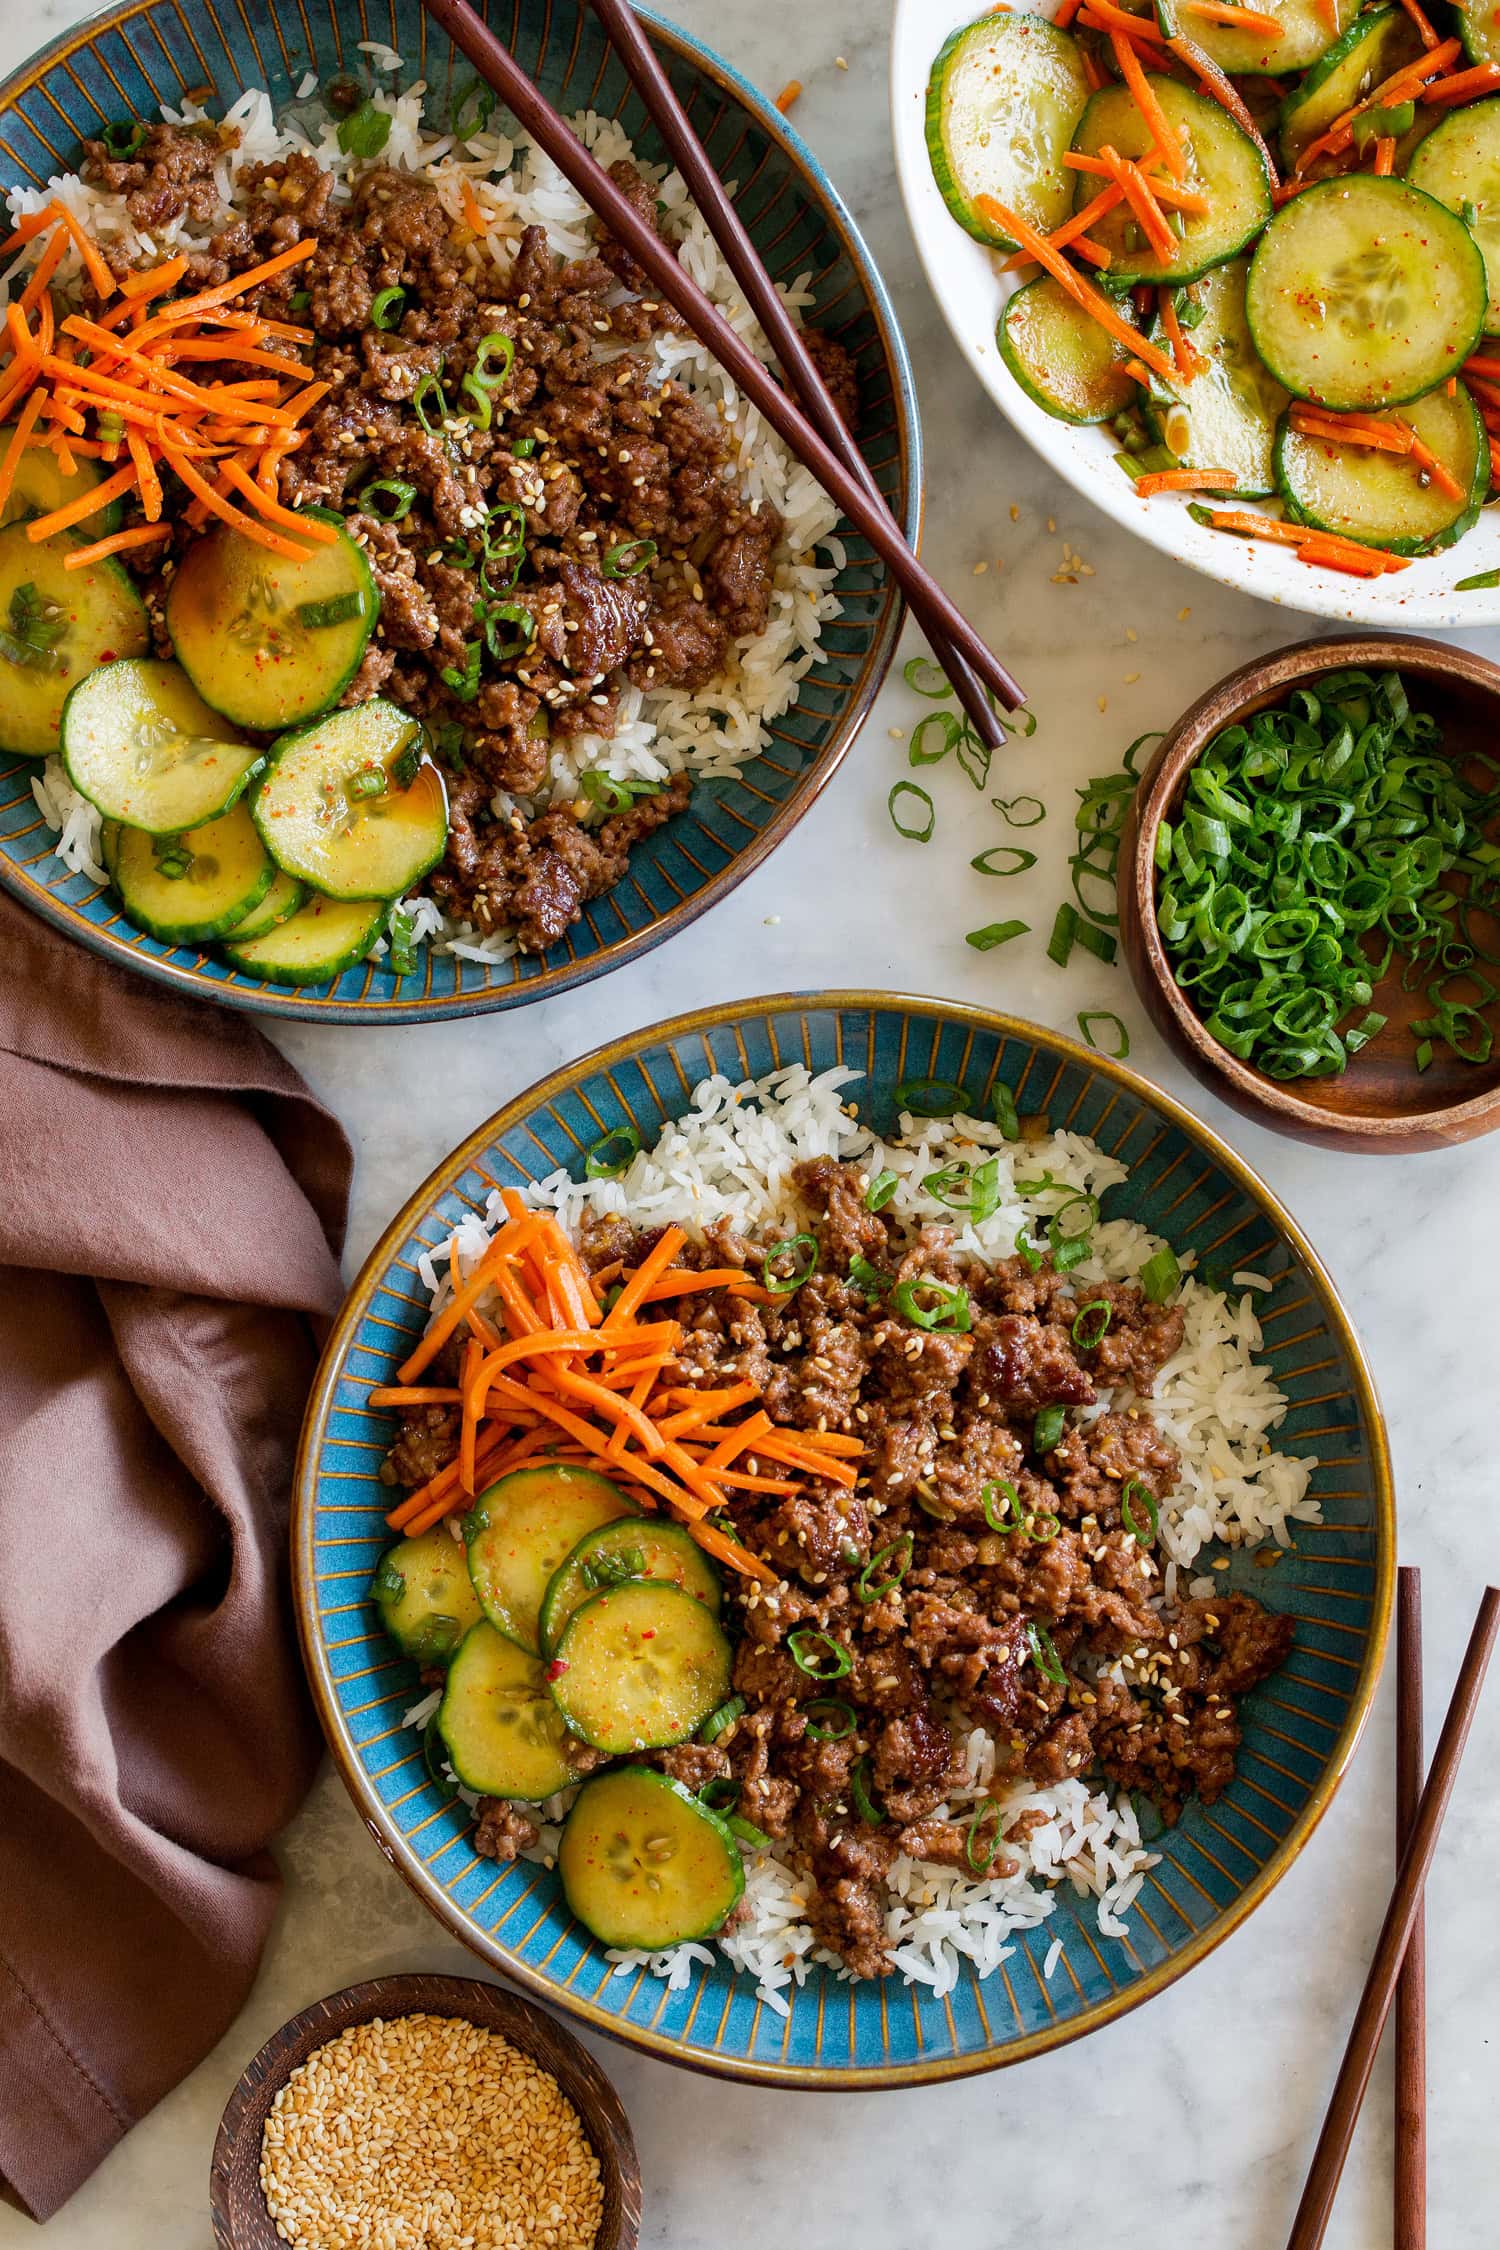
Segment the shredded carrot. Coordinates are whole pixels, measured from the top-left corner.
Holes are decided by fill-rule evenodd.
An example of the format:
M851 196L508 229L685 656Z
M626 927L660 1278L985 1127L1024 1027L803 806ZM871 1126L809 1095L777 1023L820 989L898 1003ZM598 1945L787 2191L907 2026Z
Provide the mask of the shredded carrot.
M1399 0L1401 4L1415 26L1425 48L1434 50L1440 43L1439 35L1428 18L1417 0Z
M1365 548L1336 534L1312 532L1306 526L1296 525L1244 511L1214 509L1209 516L1212 527L1279 544L1305 549L1315 544L1320 551L1347 552L1356 557L1375 555L1385 571L1409 568L1409 559L1388 555L1382 551Z
M1160 163L1160 157L1154 153L1141 160L1138 169L1148 179L1153 197L1165 207L1197 215L1206 215L1210 209L1208 198L1194 191L1181 188L1174 183L1160 180L1155 175ZM1103 158L1068 150L1062 159L1066 168L1095 176L1110 177L1109 168ZM1105 190L1111 208L1122 198ZM1059 230L1047 239L1058 242L1063 230ZM1105 201L1102 195L1095 203Z
M459 1388L387 1385L373 1388L368 1395L367 1404L372 1408L390 1409L400 1407L460 1405L463 1393Z
M22 219L0 244L0 256L57 224L62 216L62 205L54 199L41 210Z
M465 222L474 234L483 235L489 233L490 221L480 206L469 181L465 178L461 181L460 198Z
M285 508L234 461L227 461L221 472L224 478L245 497L271 522L296 531L298 535L319 544L333 543L340 535L334 526L320 519Z
M61 230L53 238L43 253L19 301L22 312L28 315L34 310L46 291L52 276L66 253L69 237Z
M1175 179L1183 182L1187 175L1186 155L1179 134L1169 122L1142 68L1138 54L1130 39L1117 30L1111 30L1111 46L1122 76L1151 133L1162 160Z
M1201 370L1202 362L1183 332L1175 306L1173 288L1164 287L1158 291L1158 302L1163 328L1167 336L1177 371L1185 381L1191 381Z
M88 545L71 549L63 558L64 570L74 570L116 554L151 545L171 536L172 526L167 523L156 523L120 530Z
M703 1550L715 1559L746 1576L753 1577L766 1584L778 1584L778 1573L741 1544L712 1524L700 1521L688 1526L690 1534Z
M1113 0L1083 0L1096 27L1107 32L1116 31L1129 40L1144 40L1149 45L1158 46L1164 43L1164 35L1158 28L1153 16L1133 14L1118 7Z
M1500 440L1493 431L1490 435L1489 447L1492 484L1500 483Z
M1433 104L1468 101L1472 97L1491 92L1500 84L1500 66L1487 61L1425 86L1420 98L1425 103Z
M1388 558L1374 550L1364 552L1352 547L1347 548L1334 544L1326 545L1310 540L1296 549L1297 560L1306 564L1332 569L1355 577L1376 577L1384 574L1388 566Z
M1476 376L1500 382L1500 359L1476 353L1465 364L1463 372L1466 377Z
M1376 177L1389 177L1393 173L1396 142L1393 136L1382 136L1377 139L1373 173Z
M1442 494L1451 501L1458 502L1464 498L1464 490L1445 465L1407 425L1398 423L1406 431L1410 437L1410 456L1413 462Z
M1200 490L1211 491L1232 489L1239 480L1234 472L1224 469L1200 469L1178 468L1149 472L1136 479L1134 488L1137 496L1149 498L1158 492Z
M231 506L219 491L205 480L184 453L174 445L163 446L164 456L181 480L209 510L253 542L295 559L302 559L314 551L311 547L294 542Z
M1124 200L1121 191L1109 185L1045 238L1057 250L1076 244L1098 220ZM1006 260L1003 270L1008 272L1035 262L1023 252L1017 251Z
M1317 11L1325 27L1333 38L1339 36L1339 21L1337 0L1316 0Z
M1178 240L1166 222L1163 212L1152 196L1149 184L1137 165L1123 158L1111 144L1102 144L1099 153L1112 178L1121 189L1151 247L1162 262L1170 261L1179 248Z
M1280 18L1250 8L1224 4L1226 0L1175 0L1180 12L1219 24L1226 24L1249 31L1262 33L1270 40L1280 39L1285 28Z
M1071 24L1078 11L1080 0L1060 0L1060 4L1055 11L1052 20L1059 29L1067 28Z
M139 476L133 461L118 470L114 475L47 514L30 519L25 526L28 540L38 542L97 513L135 487Z
M1113 336L1161 376L1170 380L1174 372L1171 361L1140 334L1108 301L1068 264L1067 260L1022 217L982 192L975 200L982 216L999 228L1058 280L1060 285Z
M788 114L803 92L803 83L799 80L794 79L787 82L775 98L775 106L783 115Z
M163 510L163 496L160 482L145 441L136 426L126 425L126 445L135 469L144 513L149 523L160 522Z
M183 320L194 320L239 296L248 294L279 274L313 256L318 248L316 238L308 237L246 272L188 298L177 300L137 331L136 341L139 345Z
M67 230L77 248L90 282L97 296L106 301L115 295L117 286L111 269L82 225L65 207L59 206L63 225Z
M1291 427L1300 434L1336 445L1344 445L1405 456L1411 452L1410 438L1395 430L1383 431L1341 426L1337 419L1308 410L1294 409L1291 416Z
M1077 49L1086 84L1091 92L1100 91L1109 82L1091 43L1081 42Z
M1250 138L1262 157L1273 191L1279 183L1279 170L1268 146L1245 102L1224 72L1191 39L1174 37L1168 41L1169 50L1187 66L1200 83Z
M0 464L0 512L8 502L17 470L29 436L41 411L42 394L33 391L23 407Z
M188 270L189 259L184 255L178 255L153 268L126 276L119 284L120 294L134 305L138 305L163 294L178 284Z

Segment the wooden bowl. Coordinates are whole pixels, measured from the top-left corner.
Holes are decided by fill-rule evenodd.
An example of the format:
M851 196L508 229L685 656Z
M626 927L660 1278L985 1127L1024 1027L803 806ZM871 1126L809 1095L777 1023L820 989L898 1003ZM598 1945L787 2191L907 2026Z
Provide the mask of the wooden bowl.
M1414 707L1431 712L1443 728L1442 753L1457 765L1480 751L1493 755L1500 738L1500 667L1466 651L1419 638L1350 636L1300 643L1241 667L1194 704L1167 734L1143 779L1123 832L1117 879L1121 939L1127 964L1147 1012L1168 1043L1203 1083L1244 1114L1294 1137L1352 1151L1401 1153L1462 1143L1500 1126L1500 1037L1487 1064L1468 1064L1440 1046L1425 1074L1415 1069L1409 1023L1429 1011L1423 987L1404 992L1398 966L1375 989L1373 1006L1389 1018L1388 1026L1335 1077L1283 1083L1234 1057L1213 1038L1176 982L1156 924L1154 851L1160 822L1177 817L1192 764L1223 728L1252 716L1325 671L1347 668L1401 671ZM1500 1004L1482 1012L1500 1034Z
M217 2250L285 2250L266 2206L259 2179L263 2127L275 2098L293 2070L341 2031L373 2019L421 2013L460 2018L503 2036L552 2075L577 2112L600 2164L605 2200L595 2250L637 2250L641 2218L641 2178L632 2129L615 2090L578 2040L548 2013L491 1982L443 1975L409 1974L374 1979L335 1993L293 2018L274 2034L243 2073L226 2107L216 2141L210 2176L210 2208Z

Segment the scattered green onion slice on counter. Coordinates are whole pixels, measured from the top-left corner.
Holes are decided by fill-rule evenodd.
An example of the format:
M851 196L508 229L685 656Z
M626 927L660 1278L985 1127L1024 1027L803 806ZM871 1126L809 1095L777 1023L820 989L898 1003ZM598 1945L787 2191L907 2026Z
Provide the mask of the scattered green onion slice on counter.
M917 785L904 780L895 784L889 792L887 801L889 814L898 834L908 839L924 843L930 840L935 830L936 820L935 804L929 793ZM926 809L926 826L904 825L897 811L897 800L904 795L909 795L919 800Z
M1046 818L1046 808L1043 802L1035 796L1024 794L1010 800L997 797L991 799L992 806L1014 827L1027 828L1040 824ZM1025 819L1021 817L1017 807L1034 808Z
M850 1790L856 1809L865 1825L878 1826L884 1816L870 1793L870 1778L868 1760L863 1758L855 1765L850 1777Z
M657 542L647 537L613 544L605 553L601 566L602 575L615 580L623 580L639 575L654 563L658 554Z
M935 1078L917 1078L901 1081L895 1088L894 1099L899 1109L916 1116L930 1118L951 1116L961 1111L969 1113L969 1097L965 1088L953 1082Z
M968 1291L960 1286L947 1286L923 1275L897 1282L891 1293L891 1306L914 1326L928 1333L968 1333L973 1323Z
M1062 902L1058 907L1047 949L1048 958L1061 968L1067 965L1080 921L1076 910L1069 902Z
M857 1715L853 1706L840 1698L816 1698L802 1706L807 1722L806 1731L809 1738L818 1741L840 1741L853 1737L857 1728Z
M913 1534L908 1530L873 1553L861 1572L856 1583L857 1598L861 1604L870 1605L881 1600L899 1586L911 1565L914 1545ZM883 1571L884 1575L871 1576Z
M786 1646L798 1668L809 1677L819 1680L834 1680L845 1676L852 1670L852 1657L849 1651L826 1631L802 1627L793 1631L787 1638Z
M700 1728L698 1740L706 1745L711 1745L744 1713L747 1707L745 1699L735 1694L715 1709Z
M1032 1663L1041 1674L1055 1684L1066 1685L1066 1674L1048 1630L1033 1619L1027 1619L1025 1629L1028 1650Z
M1022 938L1031 926L1029 922L985 922L983 929L972 929L962 942L972 946L977 954L993 954L995 945L1010 945L1011 938Z
M776 1242L765 1252L762 1267L763 1285L776 1296L790 1296L803 1286L818 1268L818 1245L814 1235L803 1233ZM789 1259L795 1261L790 1272L773 1271L773 1267L777 1262Z
M1129 1479L1123 1487L1120 1504L1122 1521L1129 1536L1142 1546L1151 1544L1156 1538L1159 1526L1159 1505L1150 1488L1138 1479ZM1135 1503L1137 1495L1145 1508L1148 1527L1143 1529L1135 1511Z
M381 331L389 331L397 326L404 314L406 303L406 293L400 286L392 285L381 290L371 302L369 318L372 326Z
M962 724L952 712L933 712L924 716L913 730L908 745L908 761L913 767L938 763L953 749L963 732ZM937 748L926 747L926 738L930 731L940 737Z
M1178 1260L1171 1247L1165 1246L1152 1254L1141 1269L1137 1279L1144 1295L1152 1304L1163 1304L1176 1294L1182 1283L1182 1271Z
M1040 1456L1049 1453L1055 1449L1063 1433L1067 1413L1063 1406L1054 1404L1041 1409L1035 1417L1033 1437L1033 1448Z
M618 1178L625 1172L642 1147L641 1134L632 1124L621 1124L609 1130L590 1146L585 1156L585 1175L592 1179Z
M1075 1316L1071 1330L1072 1341L1080 1348L1086 1350L1098 1349L1109 1329L1112 1318L1112 1307L1107 1299L1094 1299L1084 1304Z
M882 1170L869 1183L866 1189L864 1199L866 1209L873 1213L883 1209L891 1200L899 1185L899 1177L894 1171Z
M1077 1019L1080 1033L1090 1047L1107 1054L1108 1059L1123 1060L1129 1056L1131 1045L1129 1033L1120 1017L1112 1011L1081 1011ZM1102 1049L1093 1029L1094 1025L1112 1025L1117 1036L1115 1045L1110 1049Z
M952 695L953 691L951 683L938 665L929 656L919 655L908 660L903 669L903 677L906 683L915 693L931 700L941 700Z
M1024 873L1037 864L1037 854L1022 847L1002 844L992 847L974 856L969 863L973 869L987 876L1008 877ZM996 864L1002 860L1010 864Z

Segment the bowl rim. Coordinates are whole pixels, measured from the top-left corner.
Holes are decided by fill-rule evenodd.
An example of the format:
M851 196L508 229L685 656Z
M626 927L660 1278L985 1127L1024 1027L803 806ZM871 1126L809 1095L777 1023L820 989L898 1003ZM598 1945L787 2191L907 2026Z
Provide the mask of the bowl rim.
M685 930L737 888L792 832L826 788L861 732L894 660L905 618L905 597L877 557L883 600L865 657L829 743L762 828L695 892L637 931L627 932L585 959L442 999L310 1000L296 988L208 981L196 963L186 966L120 941L1 852L0 885L33 913L91 951L178 994L256 1016L374 1028L500 1013L589 983L635 961ZM861 281L888 369L904 500L902 528L914 551L920 551L925 515L925 450L920 403L910 352L892 297L866 237L822 162L770 98L711 46L647 6L637 8L653 43L702 72L721 93L739 104L789 159ZM0 81L0 112L11 107L52 69L159 4L159 0L106 0L106 4L58 34Z
M1028 399L1006 369L992 343L996 318L1003 308L1002 284L991 275L992 309L979 341L953 276L942 278L926 192L931 183L919 118L913 135L912 111L924 99L927 70L945 32L982 17L984 0L964 0L965 16L956 14L961 0L894 0L889 48L889 100L896 175L905 214L927 282L963 360L1010 426L1047 467L1106 518L1162 555L1215 583L1266 604L1364 630L1493 626L1500 618L1495 593L1457 593L1451 584L1400 594L1401 573L1382 598L1383 580L1325 583L1325 574L1280 557L1280 549L1200 528L1186 514L1185 501L1167 495L1148 502L1135 497L1102 441L1097 452L1083 450L1074 440L1101 436L1098 427L1065 424ZM969 249L976 274L987 246L967 237L942 206L945 228ZM909 60L908 40L925 31L932 24L919 79ZM1050 19L1056 0L1017 0L1017 4ZM1500 552L1490 545L1475 568L1500 560ZM1442 563L1455 549L1420 559Z
M1389 1116L1332 1111L1231 1056L1209 1033L1175 981L1161 938L1154 907L1154 851L1159 826L1214 733L1248 711L1283 696L1303 680L1332 669L1404 670L1423 680L1461 682L1491 697L1500 725L1500 664L1466 649L1416 636L1367 633L1324 637L1285 645L1236 668L1198 697L1167 731L1146 769L1131 808L1117 875L1117 901L1129 933L1140 941L1123 947L1134 983L1147 1009L1164 1009L1196 1074L1216 1092L1273 1129L1355 1152L1401 1154L1445 1146L1500 1127L1500 1085L1451 1103Z
M504 1984L448 1971L400 1971L361 1980L306 2004L270 2033L240 2073L225 2104L215 2136L209 2171L209 2216L215 2242L224 2250L240 2250L226 2204L229 2169L245 2134L259 2115L261 2128L278 2094L299 2064L288 2053L302 2035L319 2033L309 2055L344 2031L375 2020L445 2012L500 2033L551 2075L575 2110L604 2176L613 2174L621 2209L613 2250L636 2250L640 2228L642 2179L639 2155L627 2110L611 2078L566 2023ZM536 2020L557 2044L571 2082L564 2084L552 2060L539 2058L524 2042L522 2030Z
M443 1926L492 1967L600 2034L706 2075L797 2090L864 2091L947 2081L1008 2067L1065 2045L1122 2017L1174 1983L1227 1939L1265 1899L1300 1855L1335 1796L1359 1742L1382 1670L1395 1583L1396 1515L1388 1435L1367 1358L1328 1269L1298 1224L1253 1168L1204 1121L1144 1077L1061 1032L978 1005L896 991L834 989L761 995L694 1009L612 1039L517 1094L463 1139L407 1200L365 1257L329 1335L309 1394L294 1473L290 1531L294 1599L304 1664L332 1758L363 1821L385 1856ZM335 1389L353 1333L393 1258L438 1198L501 1134L596 1072L621 1065L647 1046L786 1011L839 1014L882 1011L911 1014L1036 1045L1102 1076L1164 1117L1223 1169L1272 1223L1303 1263L1326 1320L1347 1358L1370 1449L1375 1545L1371 1627L1350 1708L1307 1803L1266 1863L1227 1909L1127 1991L1111 1995L1066 2024L1048 2023L1007 2046L967 2055L842 2069L687 2051L667 2035L623 2022L565 1987L558 1987L472 1925L398 1834L348 1741L318 1628L314 1570L317 1458Z

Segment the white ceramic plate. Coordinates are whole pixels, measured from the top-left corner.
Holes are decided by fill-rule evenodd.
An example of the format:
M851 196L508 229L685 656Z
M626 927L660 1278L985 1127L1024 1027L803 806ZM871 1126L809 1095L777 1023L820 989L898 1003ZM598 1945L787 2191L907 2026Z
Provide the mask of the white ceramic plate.
M1500 566L1500 508L1490 509L1454 548L1378 580L1364 581L1309 567L1271 543L1241 539L1195 523L1176 494L1138 500L1112 457L1114 443L1107 428L1076 428L1043 413L1009 376L994 341L997 317L1016 283L1000 274L1001 259L968 236L950 216L933 179L922 128L931 61L949 32L983 14L983 0L896 0L892 38L891 87L895 150L902 197L927 276L955 338L987 391L1022 435L1069 483L1110 517L1162 551L1229 586L1299 610L1355 623L1401 628L1454 627L1500 622L1500 590L1454 593L1454 581ZM1035 0L1036 13L1051 14L1050 0Z

